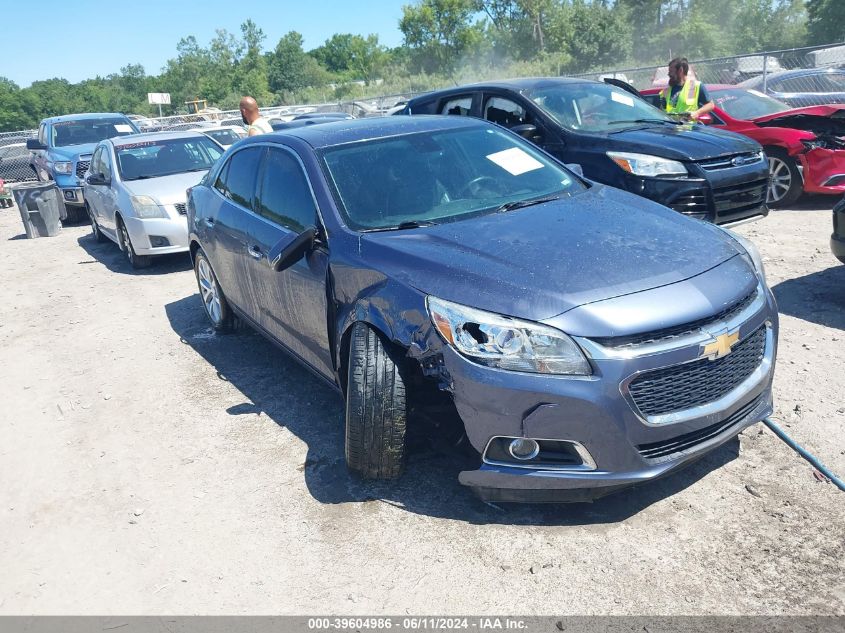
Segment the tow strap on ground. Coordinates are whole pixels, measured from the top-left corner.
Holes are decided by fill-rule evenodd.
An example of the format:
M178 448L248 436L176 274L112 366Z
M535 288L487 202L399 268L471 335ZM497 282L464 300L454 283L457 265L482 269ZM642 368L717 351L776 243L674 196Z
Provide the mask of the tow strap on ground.
M782 440L812 465L842 491L845 491L845 483L828 469L813 455L799 445L791 438L775 423L770 418L766 418L762 421L769 428Z

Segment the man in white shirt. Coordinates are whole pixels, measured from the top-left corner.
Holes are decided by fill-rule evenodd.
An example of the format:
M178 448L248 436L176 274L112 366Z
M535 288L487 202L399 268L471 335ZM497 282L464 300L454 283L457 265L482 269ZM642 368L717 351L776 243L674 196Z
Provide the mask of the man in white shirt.
M243 122L247 126L248 136L253 136L266 133L272 133L273 129L267 120L260 114L256 100L250 96L246 96L241 99L239 106Z

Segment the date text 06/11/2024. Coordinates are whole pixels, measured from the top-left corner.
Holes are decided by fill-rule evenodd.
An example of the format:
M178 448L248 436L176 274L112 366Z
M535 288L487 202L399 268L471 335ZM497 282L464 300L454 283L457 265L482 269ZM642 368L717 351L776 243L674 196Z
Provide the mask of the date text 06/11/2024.
M464 630L492 631L501 630L524 630L527 626L525 621L514 618L488 617L420 617L395 618L387 617L317 617L308 619L308 629L312 631L358 631L362 630L375 631L391 630L402 631L441 631Z

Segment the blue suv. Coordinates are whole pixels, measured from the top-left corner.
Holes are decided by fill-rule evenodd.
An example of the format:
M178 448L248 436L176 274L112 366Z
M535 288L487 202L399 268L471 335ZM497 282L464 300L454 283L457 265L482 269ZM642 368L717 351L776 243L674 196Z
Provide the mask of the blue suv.
M96 144L103 139L137 133L138 129L127 116L117 113L84 113L45 118L40 124L37 138L27 140L27 149L32 150L31 165L40 182L55 181L62 194L70 221L78 221L87 217L82 189L83 182Z

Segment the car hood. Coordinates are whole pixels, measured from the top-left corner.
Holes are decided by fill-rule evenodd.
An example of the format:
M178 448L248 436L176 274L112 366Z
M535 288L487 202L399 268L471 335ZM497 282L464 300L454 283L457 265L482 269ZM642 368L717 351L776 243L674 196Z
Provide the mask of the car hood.
M696 124L682 124L680 125L649 125L607 134L609 149L651 154L676 160L689 160L696 161L723 156L760 151L760 145L747 137L727 131L709 128Z
M186 190L198 184L208 170L201 171L176 174L154 178L140 180L124 181L124 186L131 195L145 195L153 197L161 204L171 204L184 203L186 199Z
M688 218L648 200L619 190L597 185L586 192L570 198L513 211L417 229L361 234L360 255L372 267L421 291L451 301L501 314L537 320L548 319L581 305L676 283L705 272L740 254L739 246L718 228Z
M55 158L63 158L67 160L72 160L83 155L91 155L96 147L97 143L92 143L88 144L84 144L61 147L54 147L49 150L51 155Z
M751 119L753 123L765 127L781 127L797 129L814 132L822 132L845 136L845 104L838 105L830 104L797 108L777 113Z

